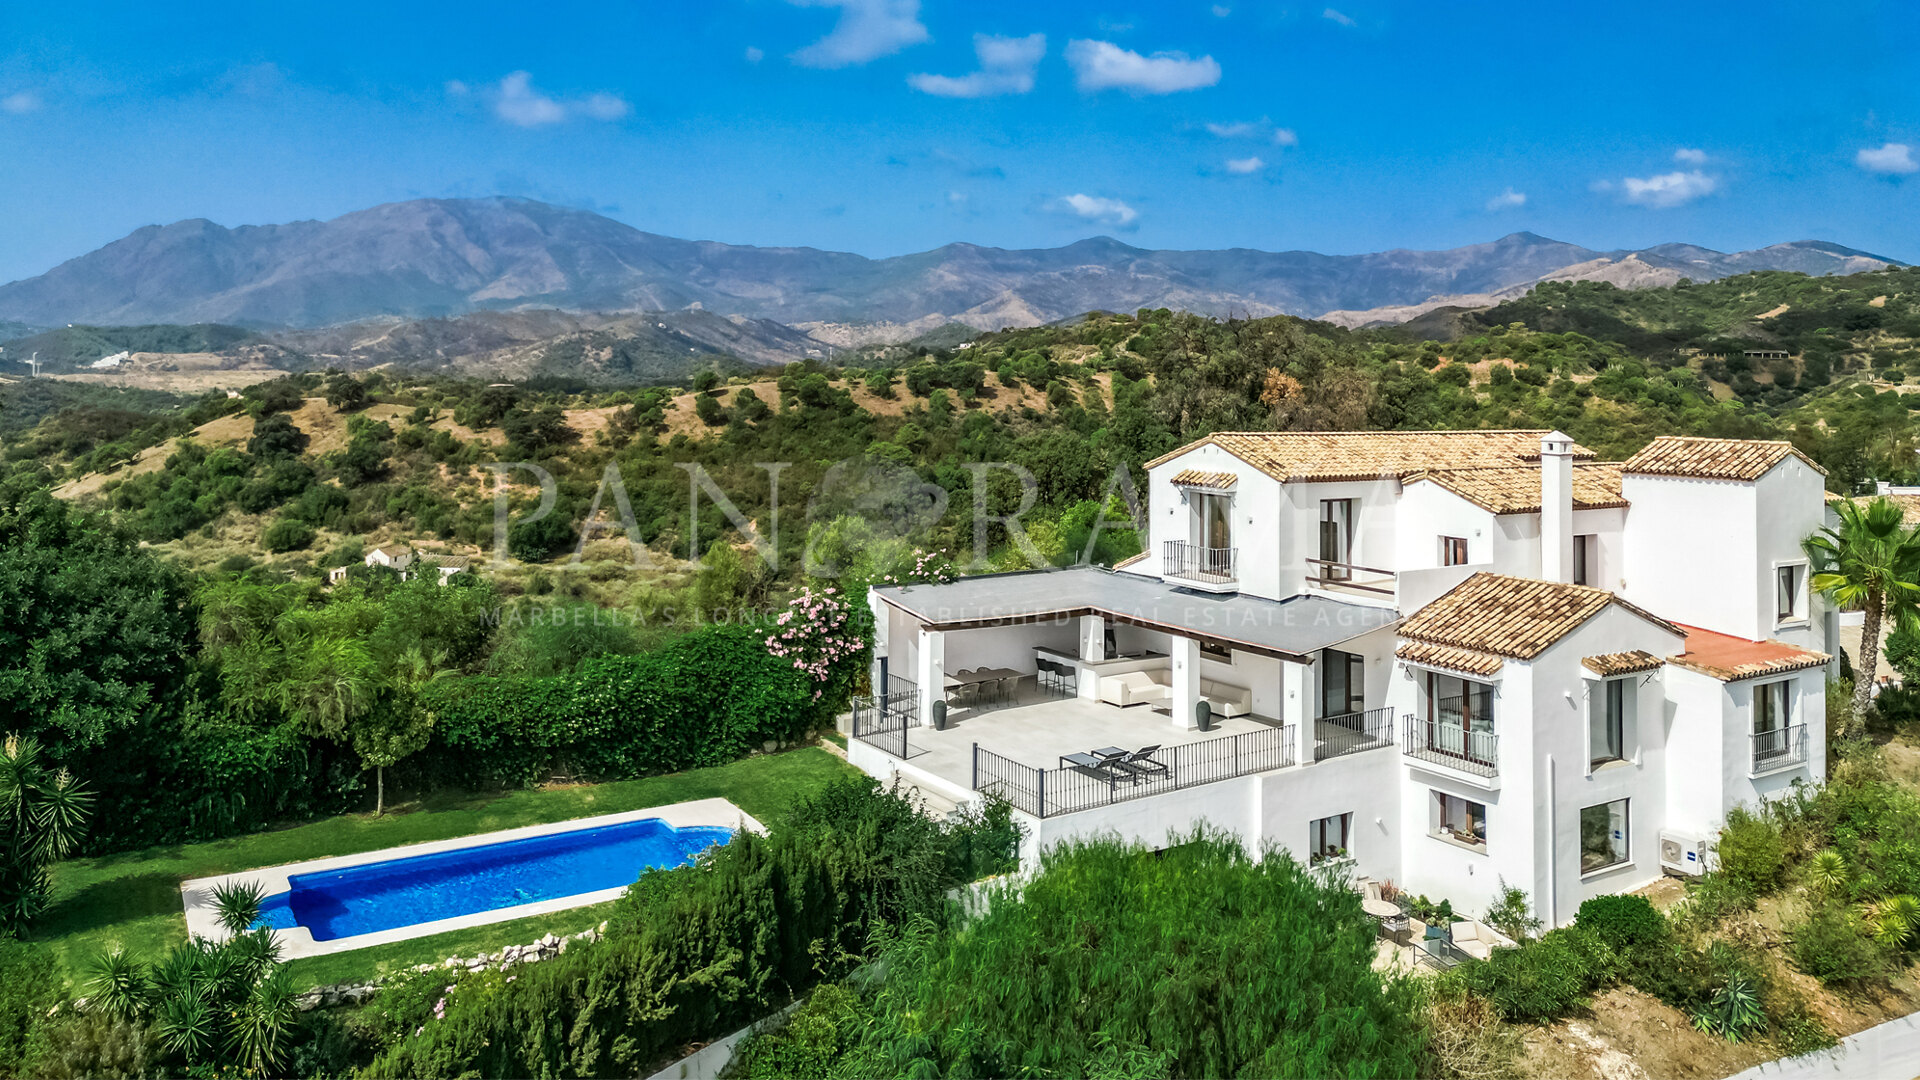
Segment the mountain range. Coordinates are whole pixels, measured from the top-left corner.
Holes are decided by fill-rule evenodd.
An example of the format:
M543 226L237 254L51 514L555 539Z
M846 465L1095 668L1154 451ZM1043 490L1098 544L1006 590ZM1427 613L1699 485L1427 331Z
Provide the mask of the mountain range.
M432 319L478 311L544 308L581 312L666 311L689 309L822 330L822 341L864 324L897 324L917 332L954 321L981 328L1042 324L1097 309L1175 308L1222 316L1325 315L1352 326L1404 320L1440 304L1485 305L1554 277L1608 280L1631 287L1713 279L1760 268L1823 274L1874 270L1894 260L1819 240L1794 242L1728 254L1684 243L1605 253L1525 232L1450 250L1337 255L1252 250L1146 250L1100 236L1057 248L1013 250L958 243L915 254L878 259L810 248L743 246L650 234L599 214L522 199L496 198L399 201L323 221L227 228L201 218L142 229L40 275L0 286L0 319L44 326L66 324L226 323L259 328L315 328L379 318Z

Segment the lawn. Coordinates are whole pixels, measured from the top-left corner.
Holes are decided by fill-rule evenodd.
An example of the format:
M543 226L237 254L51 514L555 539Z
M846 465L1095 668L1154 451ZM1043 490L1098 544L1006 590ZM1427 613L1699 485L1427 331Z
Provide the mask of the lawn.
M795 798L853 770L844 761L822 749L808 748L779 754L753 757L717 767L624 782L489 794L443 793L395 809L379 819L367 814L346 815L284 829L204 843L164 847L62 863L53 870L53 905L31 936L48 943L71 980L78 980L89 958L118 944L138 957L155 958L186 935L179 884L187 879L711 797L725 798L764 823L778 816ZM546 915L297 962L294 971L303 985L347 981L390 969L534 940L547 932L566 933L599 923L605 906Z

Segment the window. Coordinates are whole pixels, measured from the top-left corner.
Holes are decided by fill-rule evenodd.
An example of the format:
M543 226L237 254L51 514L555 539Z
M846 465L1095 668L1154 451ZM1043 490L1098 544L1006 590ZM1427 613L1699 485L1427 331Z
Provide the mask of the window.
M1313 821L1310 826L1309 845L1309 865L1317 864L1329 859L1345 857L1351 852L1350 841L1351 813L1345 813Z
M1440 540L1441 544L1441 566L1456 566L1468 564L1468 547L1466 538L1448 537L1442 536Z
M1496 762L1493 715L1493 685L1426 671L1425 749L1464 758L1485 765L1492 765Z
M1331 717L1364 711L1364 656L1327 648L1322 653L1319 685L1320 695L1320 718Z
M1436 791L1433 793L1431 834L1477 848L1485 847L1486 842L1486 810L1484 804Z
M1582 875L1627 863L1629 859L1628 826L1628 800L1624 799L1584 808L1580 812L1580 865Z
M1589 734L1590 738L1590 768L1606 763L1625 759L1625 724L1632 679L1607 680L1590 698Z
M1793 744L1791 733L1793 704L1792 680L1775 681L1754 686L1753 733L1755 768L1764 768L1770 761L1786 757Z
M1573 584L1592 586L1596 575L1595 557L1596 541L1595 535L1579 535L1574 537L1572 550L1573 560Z
M1320 522L1320 561L1336 565L1321 567L1322 577L1328 580L1345 581L1351 576L1348 566L1351 562L1353 514L1353 499L1348 499L1323 500Z
M1785 622L1805 618L1801 594L1806 572L1804 563L1776 567L1776 597L1777 621Z

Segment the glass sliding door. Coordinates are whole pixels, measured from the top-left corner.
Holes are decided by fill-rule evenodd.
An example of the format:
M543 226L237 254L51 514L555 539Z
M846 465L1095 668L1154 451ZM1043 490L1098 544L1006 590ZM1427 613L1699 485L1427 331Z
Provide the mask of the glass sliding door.
M1494 764L1492 685L1428 671L1427 676L1427 737L1429 749L1489 765Z
M1364 656L1335 649L1325 649L1321 653L1319 717L1336 717L1364 712Z

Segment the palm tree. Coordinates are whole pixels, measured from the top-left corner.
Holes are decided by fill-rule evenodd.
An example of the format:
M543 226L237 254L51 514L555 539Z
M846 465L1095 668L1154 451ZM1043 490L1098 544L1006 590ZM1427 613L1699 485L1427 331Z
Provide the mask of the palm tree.
M1857 608L1863 612L1862 636L1852 703L1852 715L1844 731L1857 734L1869 706L1879 651L1879 634L1884 621L1891 619L1896 628L1910 633L1920 631L1920 532L1903 526L1903 510L1889 499L1877 498L1863 505L1854 499L1833 503L1839 519L1838 528L1823 528L1802 544L1812 563L1811 587L1845 608Z
M48 867L69 853L85 832L92 797L65 769L49 770L41 759L41 749L33 738L10 734L0 745L0 931L19 935L47 906L50 887Z

